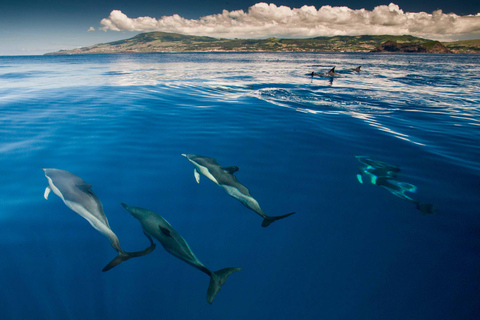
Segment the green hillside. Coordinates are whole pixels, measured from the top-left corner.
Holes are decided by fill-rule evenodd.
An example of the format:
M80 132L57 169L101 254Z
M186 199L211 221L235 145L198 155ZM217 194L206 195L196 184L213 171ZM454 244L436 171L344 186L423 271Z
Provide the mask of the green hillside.
M477 40L465 40L452 42L448 42L442 43L450 50L455 53L480 53L480 39L475 39Z
M279 39L275 38L261 39L227 39L199 36L183 35L174 33L156 32L150 32L137 35L128 39L69 50L64 50L49 54L90 54L113 53L140 53L163 52L200 52L223 51L254 51L317 52L370 52L386 41L392 41L398 43L432 44L436 43L426 39L405 35L401 36L381 35L318 37L306 39ZM449 49L453 48L457 42L454 42ZM476 49L480 48L477 43Z

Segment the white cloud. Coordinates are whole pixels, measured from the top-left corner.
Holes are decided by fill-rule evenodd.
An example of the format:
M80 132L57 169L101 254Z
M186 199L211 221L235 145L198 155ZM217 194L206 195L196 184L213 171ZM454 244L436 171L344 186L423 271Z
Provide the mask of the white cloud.
M95 28L94 27L90 27L87 31L88 32L95 31Z
M304 6L300 8L293 8L264 3L257 3L249 8L247 12L241 10L229 11L225 10L221 13L202 17L198 19L186 19L176 14L169 16L164 16L159 19L148 17L129 18L119 10L113 10L108 18L104 18L100 21L103 30L126 31L158 31L171 32L194 35L204 35L227 38L262 38L274 36L284 38L288 37L297 38L340 35L360 35L369 34L374 35L385 34L398 35L409 34L434 39L453 39L467 35L480 35L480 14L461 16L451 13L446 15L441 10L437 10L430 14L425 12L404 12L397 4L381 5L370 11L365 9L354 10L347 7L334 7L326 5L317 10L314 6Z

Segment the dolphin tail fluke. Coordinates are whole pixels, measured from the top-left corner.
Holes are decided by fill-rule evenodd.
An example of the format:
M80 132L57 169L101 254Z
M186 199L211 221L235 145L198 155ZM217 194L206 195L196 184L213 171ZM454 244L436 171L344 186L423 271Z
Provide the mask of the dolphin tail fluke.
M207 292L207 302L212 305L213 300L218 292L225 283L227 279L228 276L237 271L241 271L241 268L225 268L211 273L209 286Z
M266 216L263 221L262 223L262 227L266 227L268 226L272 223L276 221L287 217L294 214L296 212L294 212L279 216Z
M435 209L433 204L428 204L424 203L416 202L417 209L422 213L422 215L430 214L434 214L438 212Z
M146 233L144 233L145 235L149 240L151 244L149 247L141 251L133 252L119 252L119 254L108 264L104 267L102 271L104 272L109 270L123 262L129 260L130 258L139 257L143 256L151 252L155 249L156 246L151 237Z
M108 271L109 270L123 262L129 260L131 257L126 253L121 252L108 264L102 269L102 272Z

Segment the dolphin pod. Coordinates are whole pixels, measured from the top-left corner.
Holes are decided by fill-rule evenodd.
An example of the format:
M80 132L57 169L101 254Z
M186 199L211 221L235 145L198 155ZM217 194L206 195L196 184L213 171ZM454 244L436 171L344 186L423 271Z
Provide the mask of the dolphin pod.
M329 78L337 77L341 76L341 74L336 72L335 69L335 67L334 67L327 72L317 73L312 71L311 73L305 74L313 77L315 76L324 77L331 77ZM348 70L350 71L361 72L361 66L359 66L355 68L349 68Z
M118 238L114 232L110 228L107 218L104 213L102 204L95 194L91 190L91 185L87 184L79 177L67 171L59 169L43 169L49 185L45 188L44 198L48 200L49 193L53 190L54 193L62 199L66 206L84 218L98 231L109 239L112 246L119 254L101 271L107 271L130 258L143 256L153 251L156 246L150 236L146 235L152 245L144 250L136 252L126 252L121 249Z
M341 75L335 71L335 67L331 68L328 72L320 73L311 72L311 73L307 75L313 76L328 77L337 77Z
M295 213L294 212L279 216L269 216L264 213L255 199L251 195L248 189L237 180L233 174L240 169L234 166L230 167L223 167L218 164L214 158L191 154L181 154L185 157L195 166L194 175L198 184L200 181L200 174L202 174L226 191L229 195L238 200L246 207L252 210L263 218L262 227L267 227L274 221L285 218Z
M156 238L167 252L208 275L210 279L206 299L211 305L215 297L230 275L242 268L231 267L213 271L209 269L196 257L183 237L161 216L149 210L138 207L128 206L122 202L122 206L135 218L141 223L145 236L150 240L150 246L139 252L126 252L121 249L118 238L110 227L101 202L91 190L91 185L85 183L83 179L67 171L59 169L43 169L48 182L43 198L47 199L51 191L61 198L65 205L88 221L95 229L108 238L112 246L119 254L101 271L106 271L131 258L143 256L153 251L156 246L152 238ZM258 203L251 195L248 189L238 181L234 175L239 169L238 167L222 167L212 158L191 154L183 154L194 166L194 178L199 183L202 174L223 189L231 196L263 218L262 227L266 227L276 220L286 218L296 212L289 213L281 216L268 216L263 212ZM398 181L399 166L394 165L365 156L355 156L359 162L357 178L361 184L365 181L383 188L400 198L416 204L417 209L423 214L429 214L436 213L432 204L421 203L413 198L408 194L416 191L416 186L405 182Z
M237 271L241 270L241 268L226 268L213 272L203 265L191 250L188 244L185 240L164 218L152 211L138 207L129 206L123 203L123 207L135 218L140 222L145 233L150 235L158 240L167 252L210 276L210 281L207 293L207 303L212 304L213 300L218 292L225 283L228 276Z

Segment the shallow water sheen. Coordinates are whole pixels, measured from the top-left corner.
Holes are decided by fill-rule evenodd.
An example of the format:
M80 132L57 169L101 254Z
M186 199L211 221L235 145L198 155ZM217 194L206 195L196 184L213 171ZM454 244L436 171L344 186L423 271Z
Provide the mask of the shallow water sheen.
M1 157L0 212L0 319L134 319L160 317L183 319L473 319L479 314L480 280L478 269L480 262L480 99L480 59L479 55L243 53L196 53L178 54L0 57L0 153ZM46 202L42 196L47 183L41 167L65 169L83 178L102 202L109 222L125 251L141 250L148 245L140 226L119 203L148 208L163 216L186 240L197 257L211 270L239 266L244 270L231 275L211 306L205 300L209 277L167 253L159 244L153 253L126 262L106 273L100 271L116 254L106 239L52 193ZM262 219L205 177L195 182L192 165L180 154L191 153L216 158L220 166L239 166L236 178L248 188L267 215L296 214L262 229ZM400 167L399 180L416 186L415 201L434 204L437 214L422 216L413 203L395 196L383 188L357 181L358 155L366 155ZM326 72L334 66L340 77L308 77L311 72ZM348 70L361 65L362 73Z

